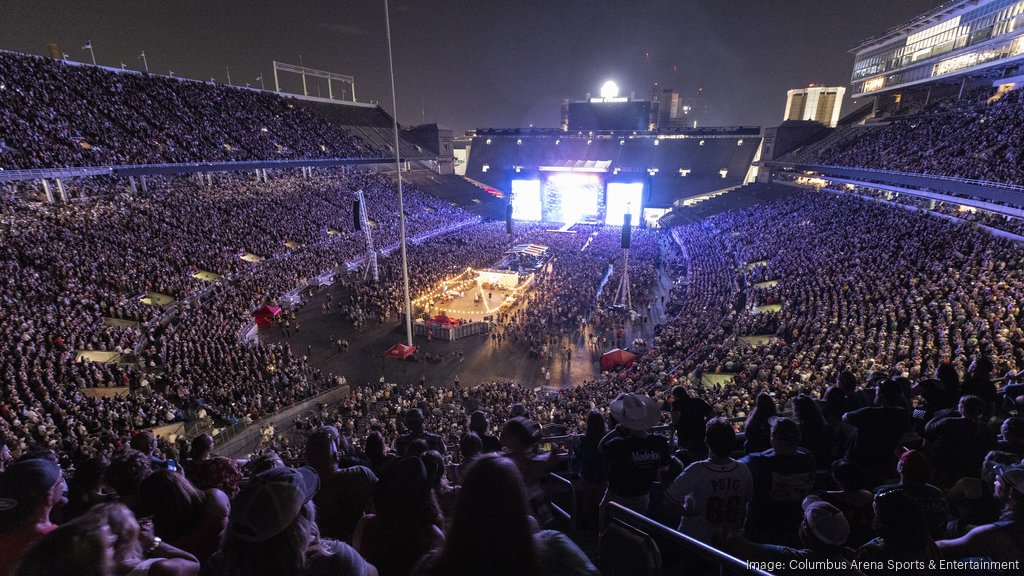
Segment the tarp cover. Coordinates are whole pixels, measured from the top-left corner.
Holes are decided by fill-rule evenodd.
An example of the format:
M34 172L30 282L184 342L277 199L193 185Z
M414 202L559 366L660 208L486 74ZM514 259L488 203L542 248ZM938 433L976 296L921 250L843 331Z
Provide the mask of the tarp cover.
M385 352L385 356L391 358L401 360L405 360L416 352L416 346L407 346L400 343L397 343Z
M616 348L605 353L601 356L600 363L603 371L610 371L617 367L627 368L631 367L637 356L629 351Z
M276 306L264 305L252 313L252 314L258 327L267 327L272 325L274 320L281 312L281 308Z

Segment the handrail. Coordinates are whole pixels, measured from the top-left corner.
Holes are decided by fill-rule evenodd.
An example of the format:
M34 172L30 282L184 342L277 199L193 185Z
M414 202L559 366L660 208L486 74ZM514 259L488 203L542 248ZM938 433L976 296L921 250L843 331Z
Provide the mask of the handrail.
M614 502L608 502L607 511L612 520L616 520L630 526L639 527L658 534L703 559L717 564L722 568L735 573L757 576L776 576L772 573L750 567L749 563L673 529Z
M569 512L565 511L564 509L553 502L549 501L549 504L553 510L569 524L570 529L575 529L575 513L577 509L577 504L575 488L572 482L568 479L554 472L550 472L546 477L568 488L569 500Z

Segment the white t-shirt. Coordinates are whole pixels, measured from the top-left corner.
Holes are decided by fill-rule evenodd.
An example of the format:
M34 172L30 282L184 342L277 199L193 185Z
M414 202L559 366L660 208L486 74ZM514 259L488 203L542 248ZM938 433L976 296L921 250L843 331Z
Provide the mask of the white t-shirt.
M751 498L753 484L751 474L746 464L731 459L725 464L712 464L709 459L692 463L672 482L667 491L669 497L681 503L691 494L694 515L681 517L679 531L690 536L706 542L715 534L726 530L738 531L742 528L748 504Z

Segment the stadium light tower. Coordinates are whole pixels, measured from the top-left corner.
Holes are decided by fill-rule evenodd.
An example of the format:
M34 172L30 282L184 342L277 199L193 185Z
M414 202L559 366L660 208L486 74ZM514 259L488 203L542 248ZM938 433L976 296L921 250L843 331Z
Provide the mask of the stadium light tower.
M600 93L601 98L614 98L618 97L619 93L619 89L616 83L612 80L608 80L601 86Z
M384 0L386 31L388 50L389 69L391 84L394 139L394 148L400 223L400 242L403 276L404 301L405 309L407 345L413 347L411 309L411 304L409 290L409 280L406 243L406 228L399 149L399 136L397 120L397 110L393 64L391 35L389 15L389 0Z

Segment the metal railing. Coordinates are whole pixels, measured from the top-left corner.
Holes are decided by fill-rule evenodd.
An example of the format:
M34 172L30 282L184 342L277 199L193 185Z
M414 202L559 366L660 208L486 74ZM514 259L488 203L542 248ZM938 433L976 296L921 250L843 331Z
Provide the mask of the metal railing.
M753 576L775 576L771 573L753 568L747 562L662 524L614 502L608 502L606 511L613 522L618 522L626 526L652 533L687 552L719 566L721 574L741 574Z
M766 166L775 167L791 166L820 171L840 169L899 176L904 177L925 178L981 186L991 188L996 188L1020 191L1024 191L1024 185L997 182L927 173L916 173L893 170L870 168L853 166L810 164L799 162L787 162L777 160L765 162Z

